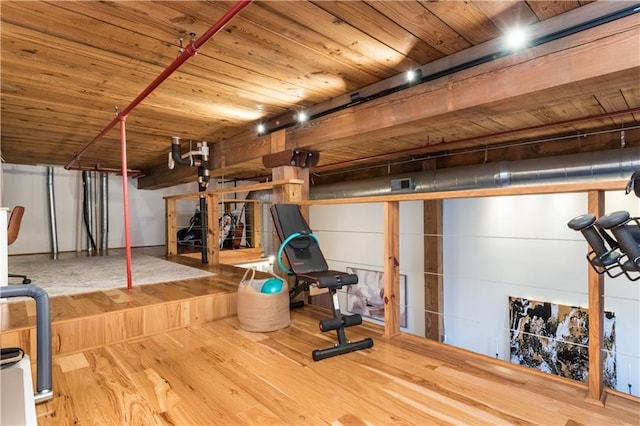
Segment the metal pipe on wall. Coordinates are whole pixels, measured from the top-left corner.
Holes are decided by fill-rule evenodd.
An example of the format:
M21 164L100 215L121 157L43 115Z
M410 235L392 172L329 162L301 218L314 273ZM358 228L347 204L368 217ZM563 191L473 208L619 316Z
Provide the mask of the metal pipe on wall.
M83 194L84 188L82 174L82 172L77 174L76 179L77 177L76 200L76 234L75 251L78 253L82 251L82 240L83 218L83 208L84 198L80 195Z
M95 185L94 174L90 170L87 174L87 185L88 189L87 210L87 222L89 243L88 246L88 253L91 255L95 254L96 249L95 244L95 220L94 222L95 214Z
M53 167L49 166L47 168L47 190L48 206L49 228L51 255L51 259L57 259L58 257L57 225L55 207L54 177L54 171Z
M101 225L100 246L100 250L102 255L106 255L108 250L108 231L109 227L108 218L108 173L101 173L101 210L100 221Z
M92 171L93 177L92 181L93 185L93 195L92 193L93 201L93 231L92 231L94 238L96 256L100 253L99 231L100 227L100 197L99 192L100 188L99 175L97 171Z
M85 244L87 252L90 254L92 250L91 246L90 227L90 218L88 206L90 199L90 190L89 186L90 176L90 172L86 171L82 172L83 195L82 214L83 228L85 232Z

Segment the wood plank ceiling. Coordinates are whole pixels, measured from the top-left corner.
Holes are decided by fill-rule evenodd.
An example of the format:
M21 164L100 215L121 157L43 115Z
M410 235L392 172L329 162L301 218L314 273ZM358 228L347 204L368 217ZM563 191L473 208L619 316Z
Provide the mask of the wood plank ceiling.
M127 116L128 167L145 172L142 187L158 187L193 180L193 171L169 171L166 165L172 135L182 137L184 142L206 140L212 145L212 177L265 179L271 172L262 165L262 156L276 151L269 135L258 137L254 127L260 122L273 123L346 94L352 95L377 82L393 79L419 66L462 57L501 38L506 30L516 25L525 26L574 22L577 10L594 10L599 6L580 1L257 1L248 6ZM504 57L316 118L305 124L286 127L286 148L301 147L321 151L317 177L353 169L373 171L375 166L405 164L424 168L416 159L439 158L438 166L619 147L623 127L627 144L637 144L640 116L639 17L637 13L612 23ZM3 1L1 5L1 150L5 163L65 165L122 110L178 56L181 41L186 48L192 33L198 38L235 3L220 1ZM86 152L74 167L120 168L119 132L115 128ZM535 144L531 142L568 136L573 138ZM457 151L474 151L464 156L450 156ZM615 130L586 138L580 135Z

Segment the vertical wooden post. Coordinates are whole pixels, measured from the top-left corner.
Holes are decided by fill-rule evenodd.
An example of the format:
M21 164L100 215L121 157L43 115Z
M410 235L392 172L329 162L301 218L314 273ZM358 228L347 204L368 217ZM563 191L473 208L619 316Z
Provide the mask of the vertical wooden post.
M205 239L207 237L207 254L209 265L218 265L220 262L220 235L219 218L221 217L220 210L220 196L216 193L206 193L207 211L207 220L208 228L207 230L203 230Z
M286 149L286 129L281 129L268 135L270 147L270 152L275 153L283 151Z
M176 206L177 202L175 198L165 198L166 212L166 255L174 255L178 254L177 249L177 215Z
M587 265L588 269L588 290L589 312L589 344L588 346L589 358L588 392L587 401L604 405L604 401L606 397L604 390L603 373L603 358L602 349L604 306L604 276L596 273L593 269ZM604 191L588 191L588 212L598 217L604 214Z
M384 337L392 337L400 333L400 296L399 251L399 201L384 202L383 226L384 230L384 299L385 307L384 314L385 326Z
M304 181L304 184L287 184L276 187L273 188L274 202L277 203L291 203L296 204L303 200L308 200L309 196L309 169L292 166L281 166L272 168L272 176L273 180L299 179Z
M248 230L251 232L252 244L253 247L262 247L262 215L263 211L261 203L251 203L252 221L252 228L254 229Z
M425 294L424 298L425 308L425 337L437 341L442 341L444 336L444 323L443 318L444 308L443 285L442 268L443 258L442 247L443 243L442 228L442 200L426 200L424 204L424 266L425 274L424 278Z
M303 200L307 200L309 196L309 169L291 166L280 166L272 168L272 177L274 181L286 179L301 179L305 182L302 185L298 184L287 184L273 188L273 203L287 203L296 204ZM277 254L280 243L278 238L275 233L271 239L272 243L271 252ZM301 212L309 224L309 207L305 206L301 208ZM303 301L309 302L309 291L300 295ZM291 287L294 283L290 280L289 284ZM273 270L280 270L275 265Z

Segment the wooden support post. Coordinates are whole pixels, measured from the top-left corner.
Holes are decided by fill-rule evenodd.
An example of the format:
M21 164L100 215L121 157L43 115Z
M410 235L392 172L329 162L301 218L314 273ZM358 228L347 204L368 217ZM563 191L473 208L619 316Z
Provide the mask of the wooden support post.
M299 184L289 183L273 188L273 197L274 203L291 203L296 204L303 200L309 200L309 169L291 166L280 166L272 169L272 176L274 181L280 180L299 179L305 183ZM308 205L302 208L303 214L308 222Z
M207 193L206 201L207 203L207 216L208 230L202 230L207 239L207 254L209 265L218 265L220 262L220 233L219 218L221 217L220 210L220 203L219 205L220 198L217 193Z
M289 183L279 186L273 188L273 203L287 203L296 204L303 200L308 200L309 196L309 169L291 166L280 166L272 168L272 176L274 181L286 179L298 179L304 182L300 184ZM280 245L278 238L275 233L272 242L271 253L277 253ZM301 206L301 212L308 224L309 222L309 205ZM309 302L309 294L306 292L300 295L303 301ZM274 271L280 270L275 264ZM294 283L290 280L289 284L291 287ZM328 292L324 297L329 297Z
M589 312L589 342L588 346L589 360L588 391L587 401L603 405L606 397L606 392L604 391L603 372L603 356L602 352L603 346L604 300L604 276L596 273L593 269L587 265L588 269L588 290ZM604 214L604 191L588 191L588 212L598 218Z
M170 256L178 254L177 243L177 213L176 208L177 200L174 198L165 198L166 218L166 254Z
M262 248L262 215L263 211L262 207L262 203L254 203L251 205L252 223L252 229L248 230L250 232L252 240L251 243L251 247Z
M286 129L282 129L272 133L268 136L269 138L270 152L274 153L282 151L286 149Z
M442 271L443 257L442 248L443 244L442 225L442 200L423 201L424 211L424 267L425 274L424 278L425 294L424 298L425 308L425 337L437 341L443 341L444 333L444 325L443 316L444 312L443 277Z
M400 333L400 294L399 253L399 202L396 201L384 202L384 226L384 301L385 307L384 314L385 326L384 337L392 337Z

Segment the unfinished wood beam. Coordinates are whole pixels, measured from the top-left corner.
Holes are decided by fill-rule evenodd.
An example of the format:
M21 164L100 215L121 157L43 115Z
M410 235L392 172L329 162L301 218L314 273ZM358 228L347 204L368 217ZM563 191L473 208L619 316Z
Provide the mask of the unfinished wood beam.
M444 298L442 266L443 262L442 200L428 200L423 202L424 214L424 279L425 293L424 297L425 309L425 338L442 342L444 334Z
M272 169L272 176L274 181L284 181L293 179L293 182L304 182L279 185L273 189L274 203L298 203L309 198L309 169L291 166L281 166Z
M629 71L629 83L631 87L636 84L640 65L640 55L634 54L640 51L640 26L637 21L637 16L631 16L528 50L524 53L512 55L445 77L333 114L314 120L314 126L292 129L287 138L298 147L313 146L319 142L340 141L348 142L349 137L377 132L391 127L470 108L515 99L534 104L541 101L534 95L570 84L595 84L602 90L607 84L607 75ZM619 60L620 52L629 52L626 58Z
M384 203L383 223L384 233L384 316L385 326L384 337L393 337L400 334L400 273L399 260L400 256L399 243L399 202L394 201Z
M177 224L177 209L176 211L177 199L165 199L166 217L166 254L170 256L178 254L177 247L177 233L178 229Z
M208 226L206 230L205 229L207 242L207 255L209 264L216 265L220 263L220 226L219 219L221 216L220 195L216 193L206 193L207 213L207 220Z
M602 351L603 347L604 307L604 276L598 273L591 267L587 263L588 274L589 329L588 332L589 341L588 348L589 358L588 391L587 400L598 404L604 405L606 394L604 390L603 371L603 356ZM604 191L588 191L588 213L600 218L604 213Z

